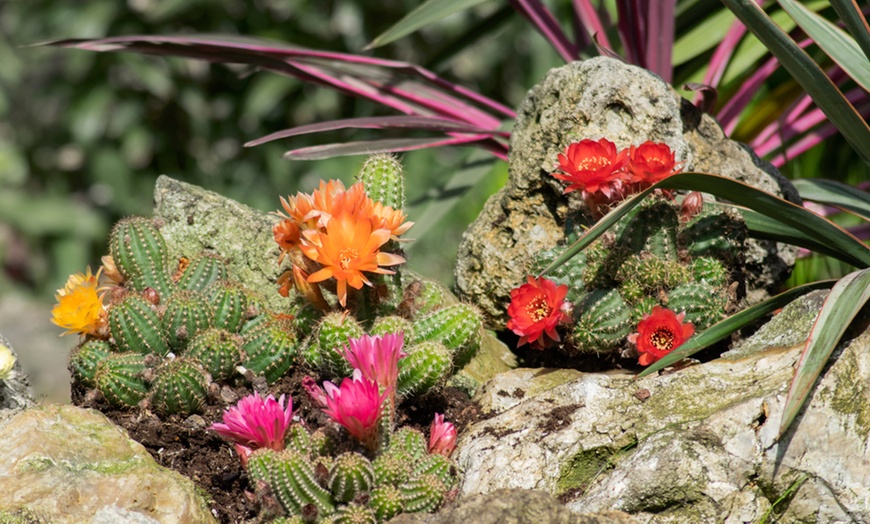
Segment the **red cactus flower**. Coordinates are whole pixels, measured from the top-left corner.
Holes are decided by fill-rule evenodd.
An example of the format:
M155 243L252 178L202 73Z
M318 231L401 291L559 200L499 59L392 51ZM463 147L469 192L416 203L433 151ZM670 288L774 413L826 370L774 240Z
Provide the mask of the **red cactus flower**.
M433 421L430 427L430 435L428 449L429 454L440 454L448 458L456 446L456 439L457 435L455 426L449 422L444 422L444 415L436 413Z
M256 392L241 399L236 406L231 407L223 414L223 423L214 423L210 428L231 441L238 444L237 449L241 446L240 457L247 458L242 454L246 448L249 453L252 449L267 448L279 451L284 449L284 437L292 419L293 413L292 399L286 397L287 403L285 408L285 394L277 400L271 395L263 398Z
M542 336L545 334L554 341L559 341L560 337L556 331L558 324L570 320L566 311L571 305L564 300L569 288L565 285L557 285L553 282L545 278L535 278L528 276L528 282L511 291L511 302L507 311L510 318L507 323L507 328L520 336L519 346L529 343L536 343L540 346L547 346L548 340Z
M398 360L408 355L403 352L404 332L376 336L363 335L362 337L349 339L349 347L345 346L342 354L353 368L360 370L362 377L377 383L381 390L395 388L398 377Z
M347 429L350 434L372 451L377 447L378 433L378 423L382 410L382 405L391 390L387 390L383 394L379 394L378 384L373 381L363 378L359 370L354 370L353 379L345 378L339 387L330 382L324 382L326 407L322 410L335 421Z
M569 186L562 192L566 194L576 190L582 190L583 198L587 199L598 191L611 200L622 187L622 170L627 160L627 150L617 152L615 144L604 138L597 141L586 139L570 144L564 153L558 155L559 165L558 170L563 173L553 173L554 178L569 182Z
M674 152L666 144L647 141L636 147L633 144L630 148L627 168L628 176L628 181L642 189L658 182L671 175L677 173L681 170L680 163L675 162Z
M685 312L678 314L669 309L656 305L648 315L644 315L637 327L638 332L628 336L628 341L636 345L640 354L639 365L647 366L660 359L682 344L694 334L695 330L693 323L683 321L685 317Z

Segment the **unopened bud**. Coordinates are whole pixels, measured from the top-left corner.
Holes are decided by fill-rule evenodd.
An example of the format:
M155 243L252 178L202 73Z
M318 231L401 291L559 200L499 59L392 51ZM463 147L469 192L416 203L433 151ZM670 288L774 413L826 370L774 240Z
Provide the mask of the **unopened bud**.
M684 197L681 207L681 220L687 222L700 213L703 208L704 201L702 193L696 192L692 192Z

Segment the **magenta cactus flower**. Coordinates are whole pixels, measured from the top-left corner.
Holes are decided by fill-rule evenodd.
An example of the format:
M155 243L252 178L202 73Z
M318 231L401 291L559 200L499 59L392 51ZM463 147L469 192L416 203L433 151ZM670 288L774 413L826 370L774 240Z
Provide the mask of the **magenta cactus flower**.
M354 369L360 370L363 378L376 382L382 391L388 389L395 388L398 378L398 360L408 355L403 352L404 332L386 334L382 336L373 336L365 335L359 338L353 338L349 340L349 349L346 345L342 354Z
M430 454L440 454L448 458L456 446L456 440L457 434L455 426L449 422L444 422L444 415L436 413L433 421L430 427L430 434L428 450Z
M383 402L392 390L388 390L380 395L377 383L363 377L359 370L355 370L352 378L345 378L339 387L330 382L324 382L324 388L326 392L326 407L322 410L335 421L347 429L350 434L372 451L377 447L379 423Z
M223 418L223 423L214 423L210 428L225 438L237 444L236 448L243 461L253 449L268 448L278 451L285 449L284 437L292 419L292 399L282 394L277 401L271 394L264 399L256 392L243 398L234 406L225 411ZM285 408L285 396L287 401Z

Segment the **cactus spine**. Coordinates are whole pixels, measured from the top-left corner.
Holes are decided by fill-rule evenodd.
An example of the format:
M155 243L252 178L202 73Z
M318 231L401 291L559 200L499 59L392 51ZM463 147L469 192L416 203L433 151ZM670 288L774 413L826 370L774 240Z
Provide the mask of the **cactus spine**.
M166 355L169 349L158 314L153 310L151 304L139 295L129 294L118 303L113 305L109 311L108 318L111 335L121 352L135 352L143 355L153 353L161 356Z
M112 351L110 344L101 340L90 340L76 347L71 356L69 362L69 368L75 379L87 387L93 387L96 385L95 376L99 363L107 358Z
M182 413L187 414L200 412L206 401L208 385L212 380L197 362L191 359L179 358L167 362L158 368L156 376L152 385L152 393L151 402L153 407L162 414L169 414Z
M401 210L404 205L404 187L403 170L401 164L396 157L388 154L379 154L369 157L363 165L359 174L359 179L364 185L367 195L375 201L396 210Z
M196 291L186 290L179 290L172 295L166 303L166 307L162 320L163 327L167 336L170 348L181 351L186 348L190 340L200 332L210 328L212 318L210 309L207 305L205 296Z
M374 483L374 471L372 465L368 459L357 453L349 452L336 456L329 474L328 483L329 488L336 500L343 502L349 502L360 494L371 490Z
M297 344L291 321L277 319L268 322L252 330L245 336L243 348L245 355L243 365L254 373L263 375L269 383L276 381L286 373L293 365L297 351Z
M143 377L146 366L142 355L134 353L120 353L110 355L97 366L94 380L98 389L109 403L116 407L130 407L135 406L147 395L148 387Z
M110 254L117 268L132 289L143 292L147 286L156 290L162 298L173 291L169 271L169 261L168 252L164 239L151 220L140 217L131 217L120 220L114 227L109 238Z

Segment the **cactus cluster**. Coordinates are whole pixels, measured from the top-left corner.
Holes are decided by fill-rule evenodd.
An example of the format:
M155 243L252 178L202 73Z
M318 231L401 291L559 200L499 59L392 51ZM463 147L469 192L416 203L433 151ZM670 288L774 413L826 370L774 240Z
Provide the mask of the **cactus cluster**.
M255 451L247 460L247 471L263 507L276 507L283 516L272 522L373 523L385 522L401 513L430 512L440 507L446 495L458 482L456 465L448 458L439 454L429 454L425 440L421 432L408 428L401 428L392 436L390 445L372 460L361 454L350 451L331 456L329 443L322 431L311 432L299 423L291 427L287 440L287 448L279 452L266 448Z
M173 269L164 239L151 220L139 217L120 220L110 234L110 255L122 282L111 289L107 306L108 339L89 337L71 355L69 366L75 380L84 386L98 390L109 403L118 407L132 407L147 399L155 410L162 414L188 414L201 411L207 400L208 385L214 381L229 381L241 365L273 382L288 371L294 363L297 352L296 331L289 321L275 318L266 313L254 294L230 278L224 260L212 254L202 254L183 260Z
M741 217L728 209L708 205L692 217L682 217L680 205L666 197L656 196L647 199L623 218L608 232L568 262L547 274L548 279L568 287L567 301L574 305L570 332L559 349L570 356L582 353L604 355L619 352L629 334L634 331L639 321L657 305L678 312L685 312L685 319L699 331L722 319L735 305L735 293L741 286L742 255L746 229ZM534 259L529 273L537 274L565 251L564 245L538 253ZM566 245L577 239L577 232L566 234Z

